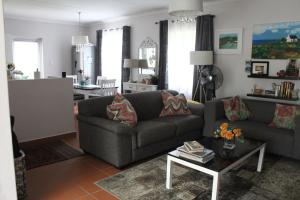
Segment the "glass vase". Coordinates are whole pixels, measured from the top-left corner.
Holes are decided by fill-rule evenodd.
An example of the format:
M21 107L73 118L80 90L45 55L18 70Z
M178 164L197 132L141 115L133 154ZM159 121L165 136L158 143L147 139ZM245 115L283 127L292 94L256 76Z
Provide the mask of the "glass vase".
M226 149L230 149L231 150L235 148L236 147L234 138L233 140L230 140L224 139L224 143L223 148Z

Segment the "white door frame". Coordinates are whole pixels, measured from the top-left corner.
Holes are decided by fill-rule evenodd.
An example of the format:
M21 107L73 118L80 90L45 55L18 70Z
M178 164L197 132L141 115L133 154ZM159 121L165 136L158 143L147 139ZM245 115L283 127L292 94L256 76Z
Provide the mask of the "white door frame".
M5 49L4 28L3 9L2 0L0 0L0 94L1 92L0 99L0 128L1 132L0 149L0 158L1 162L0 169L0 200L17 200L15 179L14 164L13 156L12 139L11 134L9 105L7 75L6 68L5 53Z

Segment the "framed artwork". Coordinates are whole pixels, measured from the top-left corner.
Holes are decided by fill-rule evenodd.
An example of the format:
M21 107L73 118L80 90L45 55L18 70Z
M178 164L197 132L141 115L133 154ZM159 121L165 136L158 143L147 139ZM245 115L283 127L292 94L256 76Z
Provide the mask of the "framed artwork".
M251 75L262 76L268 76L269 74L269 62L263 61L252 61L251 64Z
M300 22L285 22L283 23L278 23L258 25L254 25L253 31L252 50L252 58L255 59L300 59Z
M242 52L243 31L243 29L219 29L221 30L216 30L215 35L215 50L217 54L241 54Z

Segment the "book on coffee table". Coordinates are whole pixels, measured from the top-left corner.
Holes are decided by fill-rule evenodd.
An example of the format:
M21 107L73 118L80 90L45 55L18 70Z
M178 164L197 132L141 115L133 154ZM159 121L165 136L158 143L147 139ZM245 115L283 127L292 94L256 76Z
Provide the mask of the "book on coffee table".
M187 150L185 146L182 146L177 148L179 156L192 160L203 163L207 163L209 161L214 158L215 154L212 150L208 149L205 149L201 152L196 152L192 153Z
M184 145L188 152L201 152L205 149L204 146L199 143L200 142L194 141L190 141L188 142L184 142Z

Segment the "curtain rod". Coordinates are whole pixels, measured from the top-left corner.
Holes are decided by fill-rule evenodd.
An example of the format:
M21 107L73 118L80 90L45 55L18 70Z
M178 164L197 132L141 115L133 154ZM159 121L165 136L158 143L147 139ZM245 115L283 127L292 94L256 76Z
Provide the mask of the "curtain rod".
M101 29L104 31L109 31L118 30L122 30L124 28L111 28L109 29Z
M175 20L173 19L172 18L171 23L180 22L180 19ZM215 17L215 15L209 14L207 14L207 16L211 16ZM158 25L160 21L156 21L155 24ZM168 21L171 19L164 19ZM195 21L196 19L198 17L195 17ZM160 20L163 21L165 20Z
M160 21L156 21L155 23L157 26L160 22ZM176 20L171 20L171 24L172 23L176 22L174 21ZM169 19L165 19L168 21L170 21ZM161 20L161 21L165 21L166 20Z

